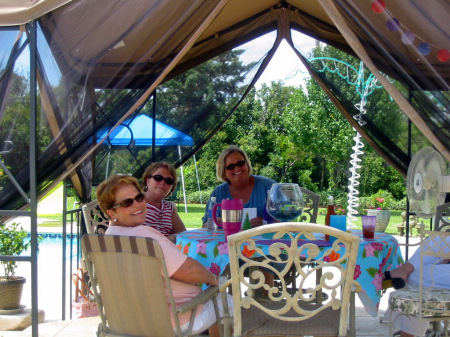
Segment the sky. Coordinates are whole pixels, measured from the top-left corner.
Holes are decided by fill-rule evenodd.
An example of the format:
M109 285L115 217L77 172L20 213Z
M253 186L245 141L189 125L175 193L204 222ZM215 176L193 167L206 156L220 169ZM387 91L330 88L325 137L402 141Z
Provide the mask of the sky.
M302 85L305 78L310 76L308 72L290 46L284 41L282 41L274 56L255 86L259 89L263 83L269 84L273 81L282 81L287 86L297 86Z
M269 64L256 84L256 88L260 88L263 83L269 84L273 81L282 81L285 85L294 86L303 85L304 79L310 75L292 49L284 39ZM275 37L275 31L242 46L246 51L240 58L245 62L255 62L259 60L261 56L268 52L274 41ZM316 44L316 40L297 32L292 31L293 41L302 54L307 55Z

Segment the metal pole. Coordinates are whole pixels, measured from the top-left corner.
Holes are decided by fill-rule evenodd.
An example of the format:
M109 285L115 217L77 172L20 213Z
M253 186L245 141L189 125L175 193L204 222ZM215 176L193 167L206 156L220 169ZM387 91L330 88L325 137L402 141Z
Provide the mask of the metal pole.
M67 184L65 179L63 185L63 202L62 227L63 225L62 232L62 291L62 320L66 320L66 312L65 314L66 308L66 229L67 207Z
M199 195L201 206L202 204L202 198L200 186L199 179L199 177L197 165L195 154L194 154L193 158L194 158L195 169L196 171L197 184L198 184Z
M110 154L112 147L110 146L108 150L107 166L106 167L105 180L107 180L109 171L110 155Z
M187 206L186 197L185 188L184 177L183 168L182 164L180 168L182 183L183 193L185 209L185 213L187 214ZM181 149L180 145L178 145L178 149L179 155L180 161L181 159Z
M405 261L407 261L409 256L409 245L408 247L409 241L409 224L410 206L409 199L407 195L406 202L406 229L405 227L406 232L406 236L405 241L406 244L405 249ZM411 141L412 123L410 119L408 119L408 156L411 160Z
M31 22L30 27L30 100L30 202L31 244L31 272L32 322L32 337L38 337L38 267L37 252L38 248L37 243L37 181L36 177L37 165L37 136L36 132L37 120L37 71L36 67L37 31L37 26L36 22Z
M155 160L155 154L156 134L156 88L153 93L153 100L152 119L153 117L152 124L152 162L156 161Z

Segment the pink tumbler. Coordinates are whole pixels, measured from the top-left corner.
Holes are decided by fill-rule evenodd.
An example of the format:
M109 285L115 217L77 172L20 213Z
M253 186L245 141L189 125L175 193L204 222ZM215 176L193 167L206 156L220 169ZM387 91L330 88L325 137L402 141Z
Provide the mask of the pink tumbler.
M242 220L243 214L243 203L242 199L223 199L221 202L214 205L212 212L212 216L215 223L220 227L217 220L217 207L220 206L222 211L221 210L222 218L222 226L224 230L225 238L227 242L227 236L234 234L240 231L241 227Z

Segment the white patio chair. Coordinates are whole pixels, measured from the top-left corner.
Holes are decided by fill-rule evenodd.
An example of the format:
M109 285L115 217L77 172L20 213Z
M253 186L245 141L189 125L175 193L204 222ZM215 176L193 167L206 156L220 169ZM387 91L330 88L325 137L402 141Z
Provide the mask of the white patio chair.
M227 286L231 286L234 304L233 322L234 328L234 336L265 336L339 336L348 336L348 313L352 287L361 288L353 278L360 239L356 236L327 226L307 223L279 223L255 228L229 236L228 241L231 279L224 284L220 291L225 291ZM284 281L284 275L292 266L296 266L301 288L307 290L293 293L287 290ZM270 269L282 281L282 291L277 287L269 287L260 268ZM332 246L320 247L315 244L315 233L323 233L338 237ZM268 255L263 252L254 237L263 234L276 240L269 248ZM267 301L259 301L253 297L254 292L262 288L268 292ZM328 298L320 304L314 303L321 290L328 293ZM324 270L319 284L316 284L314 275L319 268ZM254 282L244 276L245 270L256 266L249 276ZM280 271L271 266L273 262L286 266ZM304 264L310 264L314 260L317 266L307 269L303 269ZM305 238L313 241L301 241ZM283 241L275 242L282 237ZM284 241L288 237L289 244Z
M300 217L300 221L302 222L317 223L318 210L319 206L320 196L317 194L305 188L301 187L300 188L301 192L302 192L305 205L302 215Z
M109 222L108 218L104 215L99 206L97 200L94 200L82 206L82 210L84 219L85 220L86 228L88 234L104 234L109 226Z
M392 336L393 322L403 316L409 317L409 319L418 319L421 324L432 322L441 321L445 322L445 336L448 337L448 322L450 318L450 289L434 287L434 279L429 287L423 285L424 266L423 261L424 256L431 256L440 258L430 267L432 268L444 260L450 258L450 232L444 232L424 230L423 222L420 226L420 248L421 252L420 267L420 284L418 289L408 288L407 287L391 292L389 298L389 307L390 311L389 320L389 335ZM429 272L432 278L433 273Z
M450 203L447 203L437 206L434 221L434 230L437 231L446 232L450 231Z

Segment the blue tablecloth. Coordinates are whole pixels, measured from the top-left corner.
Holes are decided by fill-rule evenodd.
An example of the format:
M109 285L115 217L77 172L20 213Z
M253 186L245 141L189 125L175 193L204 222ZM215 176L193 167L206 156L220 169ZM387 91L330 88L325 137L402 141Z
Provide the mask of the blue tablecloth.
M395 269L404 262L398 243L395 237L391 235L383 233L375 233L374 240L365 240L362 236L362 231L358 230L352 230L353 234L361 238L355 272L355 278L360 284L363 290L358 295L367 312L373 316L377 315L380 301L382 294L382 280L381 276L384 271ZM229 263L228 247L224 236L223 231L210 232L205 229L199 229L183 232L178 234L176 244L183 253L195 259L201 263L212 272L218 275L222 274ZM263 238L257 242L263 245L268 243Z

